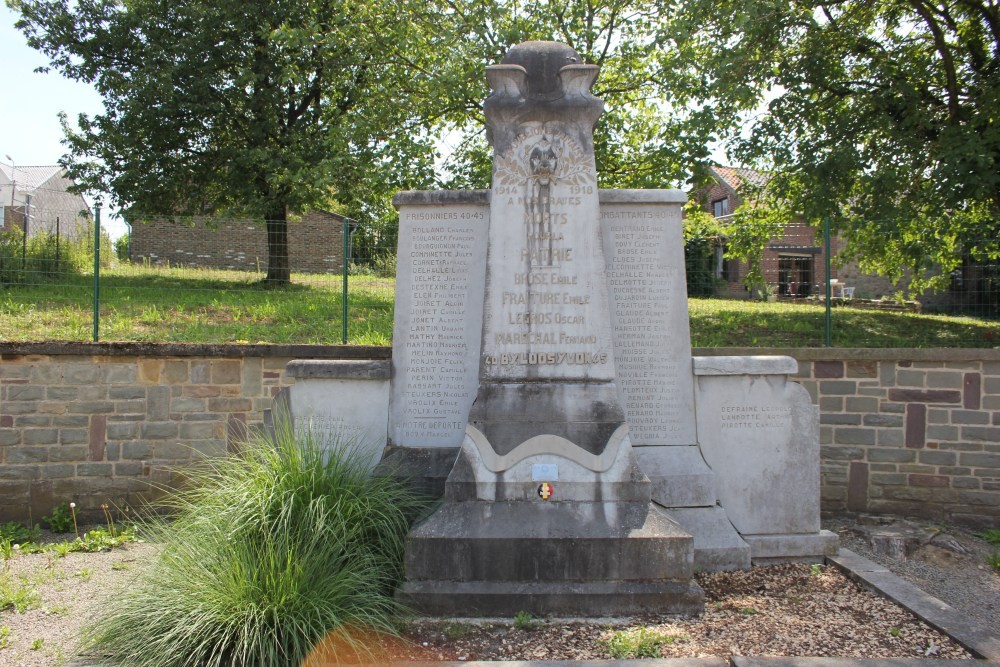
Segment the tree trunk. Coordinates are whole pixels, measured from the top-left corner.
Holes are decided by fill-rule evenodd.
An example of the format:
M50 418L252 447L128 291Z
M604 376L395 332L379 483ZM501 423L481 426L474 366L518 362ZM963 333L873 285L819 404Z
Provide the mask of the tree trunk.
M289 247L287 229L287 208L283 206L276 206L268 213L266 221L268 253L268 267L265 282L271 285L287 285L290 281Z

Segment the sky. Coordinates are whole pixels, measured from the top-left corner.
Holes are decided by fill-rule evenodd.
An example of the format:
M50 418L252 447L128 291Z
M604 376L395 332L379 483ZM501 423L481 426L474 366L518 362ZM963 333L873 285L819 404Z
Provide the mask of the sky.
M58 116L61 110L74 120L80 113L94 114L102 110L101 98L92 86L66 79L54 72L43 74L33 71L47 64L47 58L28 46L24 37L13 25L19 16L4 3L0 3L0 79L3 91L0 96L0 160L7 164L30 166L55 165L65 152L65 147L60 144L63 134ZM124 223L105 214L102 219L111 236L115 238L125 232ZM86 198L93 205L93 197Z

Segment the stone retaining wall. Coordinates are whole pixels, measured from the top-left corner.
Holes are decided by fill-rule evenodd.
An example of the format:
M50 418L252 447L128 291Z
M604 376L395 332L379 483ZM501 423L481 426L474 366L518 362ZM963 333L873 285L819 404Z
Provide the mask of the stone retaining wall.
M294 358L386 359L389 348L308 346L39 343L0 343L0 521L42 517L63 500L74 500L85 512L98 513L101 503L135 502L153 494L152 489L174 483L175 468L198 458L228 452L236 437L261 424L275 392L291 383L283 369ZM787 354L800 360L798 379L821 408L822 502L825 513L873 511L919 516L980 527L1000 526L1000 350L718 349L695 349L695 355Z

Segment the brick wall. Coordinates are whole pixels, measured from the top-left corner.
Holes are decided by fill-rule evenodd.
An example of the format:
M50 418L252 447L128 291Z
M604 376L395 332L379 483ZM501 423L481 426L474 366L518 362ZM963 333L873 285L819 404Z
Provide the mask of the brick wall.
M133 262L147 261L152 264L217 268L250 271L266 271L268 256L265 225L261 222L246 220L218 220L210 222L205 219L188 220L191 224L163 219L153 219L133 223L130 244L130 257ZM324 211L310 211L300 218L288 221L289 262L293 272L338 274L342 272L344 218Z
M175 483L175 469L203 457L226 454L248 429L260 426L276 392L288 383L283 369L290 359L338 355L353 359L361 349L365 356L389 354L387 348L334 348L315 346L224 346L152 344L69 344L0 344L0 521L43 517L62 501L74 500L85 516L96 516L102 503L135 503L155 495L152 489Z
M95 512L103 502L134 502L150 494L151 485L172 484L175 468L200 457L227 453L236 435L261 424L275 392L290 383L283 370L292 358L388 359L390 348L311 346L35 343L0 343L0 520L42 517L61 501L73 500L86 511ZM696 355L788 354L800 360L798 379L821 410L822 506L826 513L870 511L920 516L977 527L1000 526L1000 350L731 349L700 348Z

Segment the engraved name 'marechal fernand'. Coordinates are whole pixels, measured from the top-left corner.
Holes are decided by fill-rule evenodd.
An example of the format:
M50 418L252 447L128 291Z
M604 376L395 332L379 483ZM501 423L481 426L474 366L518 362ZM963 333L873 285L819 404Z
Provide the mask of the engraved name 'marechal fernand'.
M611 366L609 336L603 334L597 321L606 317L606 286L598 285L603 267L598 247L596 178L579 145L558 130L535 128L520 135L505 156L498 157L494 177L492 205L496 219L509 226L490 245L501 250L503 266L494 263L482 360L486 373L518 374L518 369L577 366ZM592 220L585 219L589 210Z
M396 438L403 442L455 445L461 439L472 400L478 371L474 358L470 359L468 313L480 296L470 294L467 283L475 263L483 260L475 250L487 215L483 207L427 208L401 211L401 223L410 236L408 256L399 258L408 265L412 287L408 308L409 326L402 352L409 365L402 393L402 420L397 427Z

